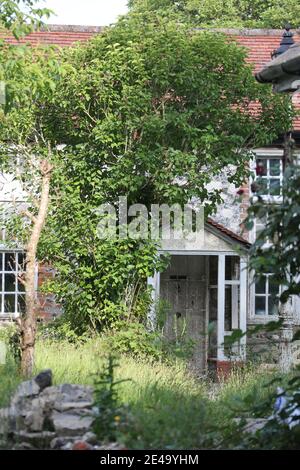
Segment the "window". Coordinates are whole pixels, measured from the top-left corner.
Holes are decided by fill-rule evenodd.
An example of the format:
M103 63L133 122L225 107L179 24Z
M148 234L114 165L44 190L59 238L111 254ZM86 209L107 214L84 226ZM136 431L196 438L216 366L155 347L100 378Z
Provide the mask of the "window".
M255 171L256 175L255 180L258 186L257 193L261 196L267 199L275 199L281 198L282 194L282 185L283 171L282 158L278 156L276 157L260 157L262 156L256 158L256 164Z
M278 298L280 287L276 283L272 281L272 276L273 275L269 274L255 281L255 315L262 316L278 315Z
M0 301L1 299L0 317L16 317L25 310L25 303L24 286L20 281L20 277L24 269L24 253L20 252L1 251L0 254Z
M225 256L225 304L224 308L225 314L225 331L229 332L235 329L239 328L240 297L240 258L237 256Z
M253 195L255 201L255 195L261 196L265 202L267 209L271 206L282 202L282 189L283 173L282 152L275 149L273 155L264 155L263 152L256 156L255 165L255 176L256 190ZM267 274L262 278L255 280L254 284L251 288L253 303L253 313L254 317L264 317L266 321L269 316L278 315L278 298L280 287L272 282L272 274ZM254 229L252 235L253 242L268 224L269 219L271 212L266 210L264 216L255 218ZM272 242L270 239L266 239L263 248L269 247Z

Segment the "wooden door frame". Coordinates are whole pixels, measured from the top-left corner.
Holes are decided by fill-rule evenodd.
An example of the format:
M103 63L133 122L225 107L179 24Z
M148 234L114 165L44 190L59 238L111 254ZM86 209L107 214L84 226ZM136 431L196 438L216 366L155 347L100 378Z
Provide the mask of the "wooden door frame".
M240 330L245 333L246 331L248 296L248 290L247 281L248 277L247 262L247 257L240 254L233 250L223 251L199 251L177 250L171 250L167 251L160 251L159 254L167 253L171 256L181 255L182 256L206 256L208 261L208 256L218 256L218 291L217 296L218 300L217 315L217 360L222 361L226 361L231 360L224 354L225 320L225 256L238 256L240 259L240 277L239 281L240 291L240 303L239 322ZM155 306L159 298L160 290L160 273L156 272L153 277L148 278L148 285L152 287L152 306L149 312L148 321L150 328L154 328L156 319L155 310ZM240 339L239 353L235 359L237 361L245 359L246 349L246 334ZM207 288L206 314L205 323L208 327L209 315L209 297ZM206 339L205 349L207 356L208 344L208 339ZM209 271L206 269L208 283Z

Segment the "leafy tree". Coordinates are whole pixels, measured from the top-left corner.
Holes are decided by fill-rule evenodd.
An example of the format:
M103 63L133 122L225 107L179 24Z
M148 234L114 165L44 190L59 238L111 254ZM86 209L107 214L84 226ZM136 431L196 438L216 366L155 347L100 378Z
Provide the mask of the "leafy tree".
M125 292L131 291L132 316L145 312L148 300L140 305L141 294L145 280L155 269L161 269L161 263L155 255L157 248L154 242L135 240L100 240L97 236L98 217L94 210L101 204L109 202L117 207L118 196L127 196L128 204L143 203L149 208L151 203L185 203L195 196L206 205L206 212L212 212L221 199L220 191L209 191L206 185L226 168L230 180L238 186L244 178L251 147L268 143L289 124L290 110L285 99L274 95L254 82L251 66L245 64L245 51L219 34L197 32L159 14L134 12L88 43L64 52L68 74L59 80L52 102L45 103L40 111L46 140L64 144L60 151L59 169L54 176L53 202L39 255L57 267L58 275L52 287L61 301L71 325L80 331L90 325L103 328L119 318L126 317ZM261 102L261 115L253 115L251 104L255 99Z
M286 22L290 22L294 28L298 27L300 23L300 5L298 0L194 0L133 0L128 4L134 9L152 11L163 11L168 14L172 12L182 19L203 27L227 27L282 28Z
M66 319L79 334L89 327L103 328L120 319L142 318L147 310L150 298L144 287L146 278L163 266L164 261L157 257L157 244L149 240L100 240L97 233L98 217L95 210L103 203L117 204L119 196L127 196L128 204L143 203L149 208L152 203L186 203L194 196L205 205L207 213L212 212L221 199L220 191L208 189L207 184L216 176L226 171L230 181L239 186L247 173L245 163L249 158L251 148L269 143L283 130L289 127L292 113L288 101L255 83L251 67L245 63L246 51L219 34L200 32L158 13L134 12L89 42L59 53L50 48L30 50L18 47L1 56L0 77L7 85L7 100L5 108L0 111L0 133L3 150L12 145L25 147L30 155L48 156L48 145L51 150L52 184L49 214L38 248L38 260L50 262L57 271L57 276L49 287L63 304ZM29 224L9 224L11 238L26 247L30 233ZM28 187L32 181L32 173L24 171L20 174ZM260 101L260 115L252 113L252 102ZM35 200L31 198L27 209L36 215Z
M34 8L38 0L0 0L0 30L3 28L10 30L17 40L18 39L25 34L30 33L33 29L42 25L42 17L49 17L52 12L51 10L44 8Z
M18 319L21 353L21 369L23 374L29 377L32 373L34 364L34 349L36 330L37 308L37 299L35 290L35 280L37 248L46 218L49 201L50 181L53 165L51 161L54 157L52 153L51 144L45 141L40 114L40 106L41 102L50 100L55 88L55 81L58 77L60 72L60 66L56 53L51 48L31 49L24 46L16 46L12 47L4 43L1 46L0 63L0 77L6 84L6 98L4 106L0 106L0 164L1 172L8 173L14 177L18 190L14 193L8 193L12 200L1 208L6 221L8 238L4 240L8 247L21 247L25 249L25 266L19 266L20 275L18 281L24 285L25 297L25 310Z
M58 70L56 58L51 50L46 53L37 48L34 52L24 46L11 46L2 40L0 44L0 69L1 91L0 124L1 168L14 174L19 181L20 189L26 192L27 203L25 208L13 199L11 204L15 210L16 219L12 216L13 208L9 207L10 219L10 224L15 223L23 228L23 246L26 251L25 266L19 266L20 271L24 271L19 280L24 286L25 294L25 311L18 320L19 325L22 373L28 377L32 374L34 363L34 350L36 330L36 314L37 307L35 287L35 277L37 248L47 214L49 199L50 180L53 167L50 161L50 145L46 146L37 116L35 104L37 100L52 92L55 85L53 79L53 69ZM42 25L42 18L51 15L51 10L43 8L35 8L36 0L0 0L0 29L9 30L17 40ZM7 207L1 209L5 214ZM20 153L22 162L20 167ZM18 166L20 171L15 171Z

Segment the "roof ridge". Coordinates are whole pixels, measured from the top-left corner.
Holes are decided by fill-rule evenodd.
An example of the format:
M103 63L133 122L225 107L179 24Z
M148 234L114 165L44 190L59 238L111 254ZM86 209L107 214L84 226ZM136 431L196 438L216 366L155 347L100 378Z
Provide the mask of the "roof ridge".
M45 32L49 31L50 32L74 32L95 33L102 32L105 28L107 26L103 26L79 25L75 25L55 24L43 24L41 28L38 30Z
M270 36L282 36L282 29L262 28L223 28L203 27L201 28L195 28L195 30L203 31L207 31L218 32L236 35L247 36L257 36L261 35ZM45 24L41 27L41 31L60 32L86 32L95 33L103 31L108 26L100 25L84 25L50 24ZM294 29L295 33L299 35L300 33L300 29Z

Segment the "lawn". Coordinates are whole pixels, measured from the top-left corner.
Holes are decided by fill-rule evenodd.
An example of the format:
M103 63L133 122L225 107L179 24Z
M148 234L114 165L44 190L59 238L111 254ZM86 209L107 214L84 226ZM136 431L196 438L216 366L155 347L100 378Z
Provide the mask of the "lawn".
M120 403L126 403L131 407L132 423L129 429L121 435L121 439L128 448L196 449L222 446L228 447L235 429L231 416L239 415L239 411L233 411L241 406L241 399L251 396L258 404L276 385L265 386L272 378L271 373L250 366L245 370L236 370L228 380L218 384L214 384L208 380L194 378L187 370L183 362L179 361L169 364L157 362L153 363L143 360L138 360L128 356L121 356L118 360L118 366L116 370L116 379L130 379L119 385L119 395ZM36 351L36 372L48 367L52 369L55 383L71 383L92 384L105 363L107 352L101 339L96 338L80 345L59 341L39 340ZM20 378L13 360L8 358L7 364L0 367L1 378L0 383L0 406L4 406L15 388Z

